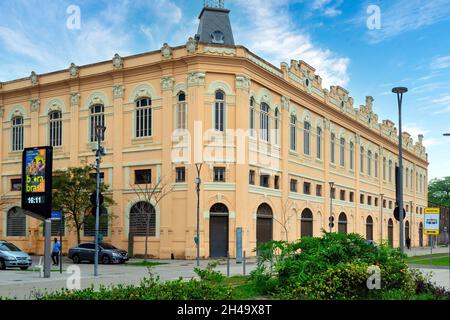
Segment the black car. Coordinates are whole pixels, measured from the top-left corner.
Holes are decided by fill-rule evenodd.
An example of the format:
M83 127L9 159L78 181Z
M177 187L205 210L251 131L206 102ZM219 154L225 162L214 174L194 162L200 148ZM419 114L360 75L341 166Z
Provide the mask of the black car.
M122 264L129 260L128 253L124 250L119 249L110 244L106 243L99 243L99 262L103 264L118 263ZM95 259L95 243L82 243L77 246L70 249L68 255L69 259L72 259L75 264L81 263L83 261L88 261L93 263Z

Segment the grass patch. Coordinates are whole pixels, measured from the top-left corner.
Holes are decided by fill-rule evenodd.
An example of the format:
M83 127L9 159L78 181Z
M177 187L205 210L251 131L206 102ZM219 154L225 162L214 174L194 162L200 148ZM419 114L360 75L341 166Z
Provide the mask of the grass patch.
M169 263L157 262L145 262L141 261L143 262L128 262L123 265L126 266L143 267L152 267L162 265L166 265Z
M412 264L422 265L443 266L448 266L450 265L450 261L449 256L447 253L442 253L438 254L420 256L408 257L407 259L407 263Z

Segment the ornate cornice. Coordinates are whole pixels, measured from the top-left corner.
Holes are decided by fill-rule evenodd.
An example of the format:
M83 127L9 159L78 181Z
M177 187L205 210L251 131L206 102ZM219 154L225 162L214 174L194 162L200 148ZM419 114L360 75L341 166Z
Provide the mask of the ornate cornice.
M161 54L164 59L171 59L173 54L173 49L166 43L164 43L163 47L161 49Z
M161 87L163 91L173 90L174 85L174 81L175 81L173 77L164 77L160 79L161 83Z
M203 52L208 54L212 54L226 56L235 56L236 54L236 50L232 48L208 46L204 48Z
M248 92L250 89L251 84L251 80L248 76L244 75L236 75L236 88L244 90Z
M194 38L190 37L187 42L186 45L186 49L188 54L195 54L197 50L198 44L196 40Z
M72 78L78 77L79 75L79 67L77 66L73 63L72 62L69 68L69 73Z
M125 89L123 85L122 84L118 84L113 86L113 98L115 99L119 99L124 97L124 89Z
M116 53L113 58L112 60L113 68L116 70L122 69L124 65L124 60L120 55Z
M187 78L188 84L188 86L200 86L205 85L205 83L206 73L202 72L192 72L188 74Z
M32 71L30 76L30 80L32 85L35 86L39 84L39 77L36 73L35 71Z

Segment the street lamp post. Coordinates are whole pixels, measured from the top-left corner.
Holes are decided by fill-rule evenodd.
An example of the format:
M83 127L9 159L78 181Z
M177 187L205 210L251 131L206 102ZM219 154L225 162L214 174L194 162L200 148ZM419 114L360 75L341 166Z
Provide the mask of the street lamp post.
M384 194L380 194L380 244L382 244L383 240L383 208Z
M392 92L396 94L398 103L399 123L399 142L398 146L399 152L399 180L398 178L399 187L398 202L400 226L399 235L400 246L400 250L403 254L404 250L404 236L403 232L404 228L404 214L403 207L404 209L403 200L403 165L402 128L402 110L403 94L409 91L404 87L397 87L392 89Z
M334 182L329 182L330 188L330 212L329 225L330 233L332 232L333 224L333 216L332 205L334 185Z
M195 166L196 166L197 174L196 182L197 200L197 221L196 240L196 253L197 267L201 266L200 265L200 195L201 175L202 163L196 163Z
M448 241L449 256L450 254L450 206L449 204L448 212L447 227L448 236L448 240L447 243ZM445 137L450 137L450 133L446 133L442 135Z
M410 201L410 214L409 231L409 237L411 245L411 249L412 248L414 243L412 239L412 235L413 233L412 231L414 223L413 222L413 201Z
M104 139L104 135L107 127L98 124L95 128L95 132L97 141L96 158L96 198L95 235L95 247L94 270L94 276L98 276L98 268L99 246L99 224L100 202L100 169L101 157L105 155L104 149L101 145L101 141Z

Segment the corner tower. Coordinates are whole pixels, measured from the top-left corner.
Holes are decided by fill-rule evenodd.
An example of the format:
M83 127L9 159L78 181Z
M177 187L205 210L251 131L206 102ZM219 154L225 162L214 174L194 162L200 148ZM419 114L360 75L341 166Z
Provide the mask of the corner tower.
M200 21L198 31L196 37L197 40L204 43L209 43L229 45L234 46L235 44L229 16L230 10L224 8L224 0L204 0L204 6L199 17Z

